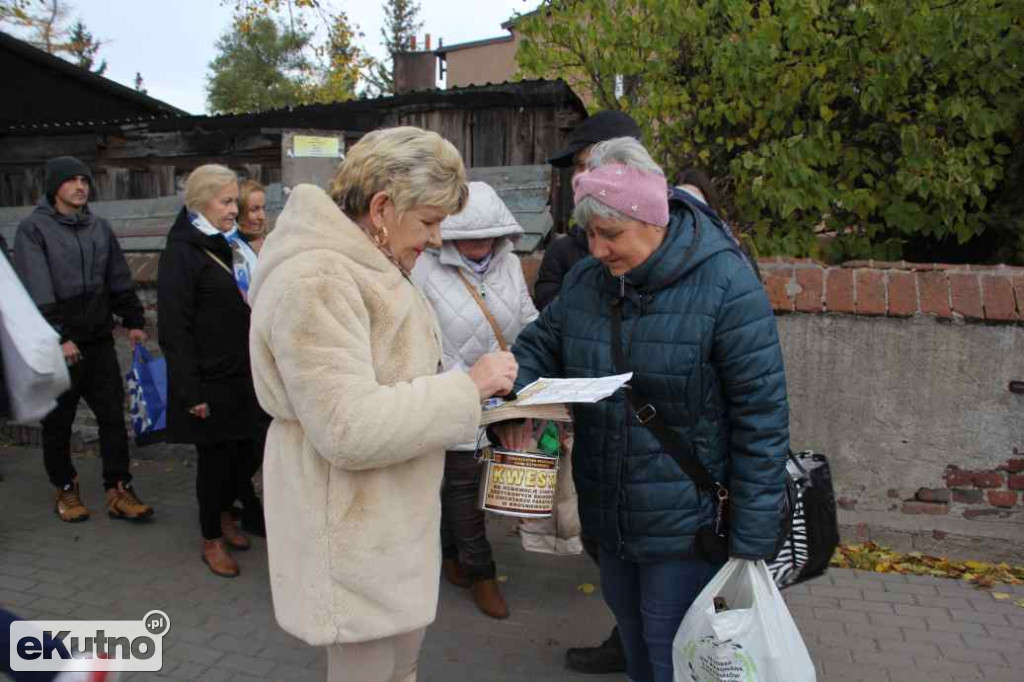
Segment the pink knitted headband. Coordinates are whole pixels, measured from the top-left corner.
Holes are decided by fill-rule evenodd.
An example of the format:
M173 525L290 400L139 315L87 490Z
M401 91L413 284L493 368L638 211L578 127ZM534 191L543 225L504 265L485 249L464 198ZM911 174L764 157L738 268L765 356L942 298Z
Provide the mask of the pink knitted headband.
M666 179L660 175L622 164L607 164L582 173L576 176L573 182L575 203L579 204L584 197L592 197L603 205L614 209L631 218L648 224L665 227L669 221L669 211L667 185Z

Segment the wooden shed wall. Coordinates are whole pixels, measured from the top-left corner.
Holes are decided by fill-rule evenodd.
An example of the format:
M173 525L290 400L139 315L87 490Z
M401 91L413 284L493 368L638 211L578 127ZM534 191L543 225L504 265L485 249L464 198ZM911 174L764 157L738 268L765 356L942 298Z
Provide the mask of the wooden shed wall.
M0 206L18 206L36 202L43 192L43 166L47 158L68 154L79 157L93 169L99 201L153 198L175 194L187 174L202 163L221 163L266 184L281 181L280 130L235 124L229 129L204 127L201 119L181 119L192 122L188 129L160 130L146 123L66 133L56 132L35 135L22 133L0 136ZM454 143L470 167L541 165L561 146L566 133L583 117L577 110L551 107L428 108L419 106L394 108L382 111L377 126L412 125L434 130ZM349 139L351 144L362 134L354 131Z

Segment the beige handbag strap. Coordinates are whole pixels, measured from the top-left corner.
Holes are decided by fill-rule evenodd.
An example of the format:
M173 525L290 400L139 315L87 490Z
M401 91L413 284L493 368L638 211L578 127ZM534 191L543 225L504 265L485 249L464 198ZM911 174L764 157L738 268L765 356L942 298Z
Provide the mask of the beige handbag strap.
M467 279L461 269L457 269L457 274L484 314L493 331L500 348L503 351L508 351L508 346L500 329L496 321L479 292Z
M232 279L236 278L235 277L233 270L226 265L225 263L209 250L203 247L203 250L214 262L231 275Z

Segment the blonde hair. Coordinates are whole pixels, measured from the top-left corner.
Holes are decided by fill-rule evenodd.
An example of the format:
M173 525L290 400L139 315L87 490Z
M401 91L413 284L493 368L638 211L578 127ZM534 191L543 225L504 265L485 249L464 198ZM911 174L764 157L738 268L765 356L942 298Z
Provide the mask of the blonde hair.
M437 207L452 215L461 211L468 199L465 165L457 149L449 142L436 133L407 126L378 130L367 134L348 151L345 159L339 166L330 186L330 195L346 214L353 218L358 218L368 213L372 197L381 191L387 193L399 214L419 205Z
M238 197L239 222L244 221L247 216L250 195L254 192L262 192L266 196L266 188L260 183L251 179L247 179L240 184L239 199Z
M185 184L184 201L188 211L199 212L228 184L238 182L237 176L235 172L224 166L216 164L206 164L196 168L188 177Z

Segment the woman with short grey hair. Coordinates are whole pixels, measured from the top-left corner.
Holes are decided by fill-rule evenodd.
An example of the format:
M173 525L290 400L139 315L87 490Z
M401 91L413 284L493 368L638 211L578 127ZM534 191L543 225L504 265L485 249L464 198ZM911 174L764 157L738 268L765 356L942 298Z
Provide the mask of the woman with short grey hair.
M520 367L517 389L540 377L593 377L633 371L630 387L599 403L574 405L576 441L573 464L584 534L599 541L603 595L617 618L626 656L628 678L633 682L672 682L672 640L690 605L727 556L762 560L776 554L789 440L786 384L776 325L767 295L732 239L714 225L712 218L668 187L663 173L636 139L618 138L594 146L585 171L574 178L575 220L587 230L591 256L571 270L559 295L519 337L513 350ZM502 444L515 450L525 446L529 425L505 425L495 429ZM728 541L717 542L728 519Z

